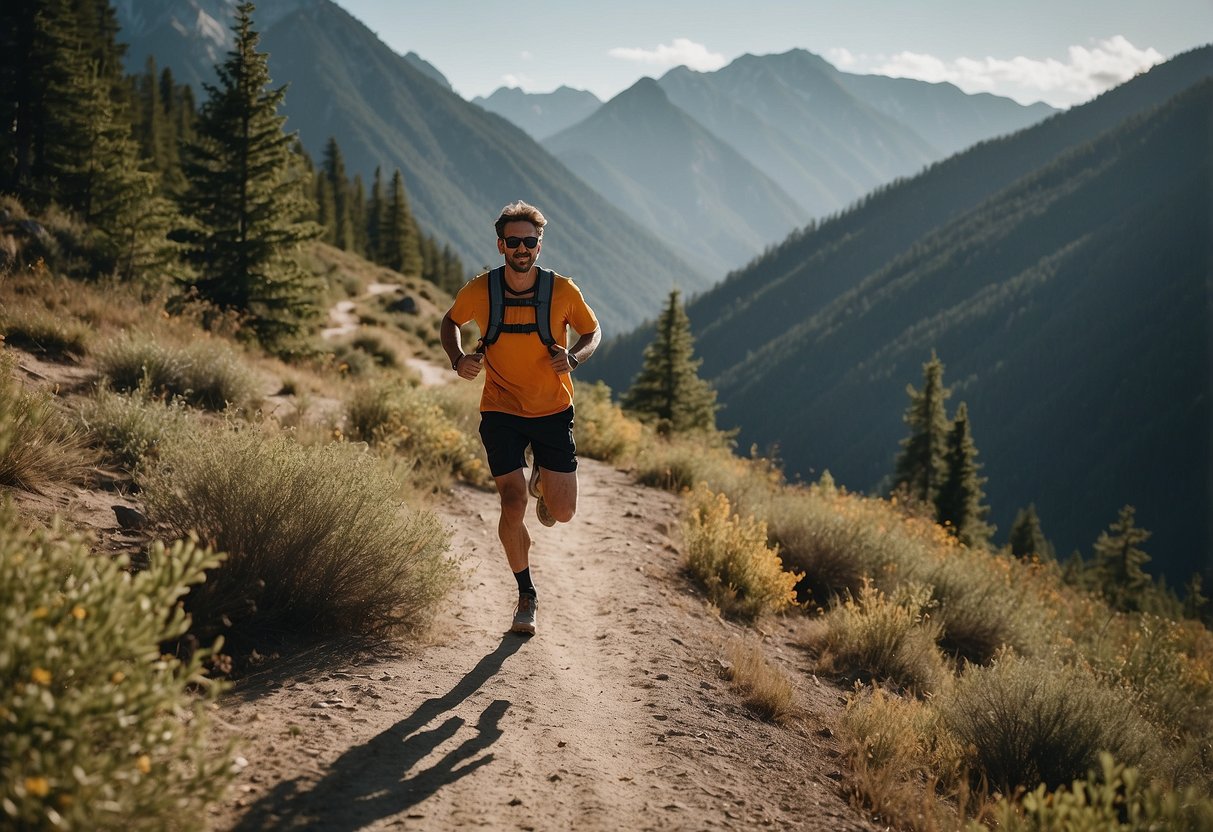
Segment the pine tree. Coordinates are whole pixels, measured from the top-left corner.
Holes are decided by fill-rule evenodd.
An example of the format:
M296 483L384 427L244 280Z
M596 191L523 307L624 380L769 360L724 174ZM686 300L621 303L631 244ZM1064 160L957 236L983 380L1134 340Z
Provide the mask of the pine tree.
M87 144L79 150L80 155L70 173L78 189L77 207L83 220L93 228L98 238L103 267L125 280L153 278L177 256L167 237L169 229L176 218L169 202L158 194L158 180L156 174L139 170L138 146L131 134L131 125L123 109L111 100L112 86L99 74L83 85L88 94L81 114Z
M81 36L81 23L68 0L16 0L0 5L0 125L0 190L14 193L28 204L38 207L76 195L70 173L78 165L79 150L85 146L85 121L81 113L92 93L83 86L96 75Z
M945 457L946 476L940 486L936 501L937 521L951 528L961 542L970 547L985 545L995 529L984 521L990 510L983 502L986 497L982 488L987 479L978 475L980 467L976 460L978 452L972 438L966 403L960 402L947 439Z
M398 168L393 175L390 187L390 195L387 201L384 223L381 227L382 264L403 274L420 275L423 269L419 233L411 212L401 172Z
M331 230L332 244L341 249L348 251L354 249L354 236L350 185L346 176L344 161L335 137L330 137L325 147L322 177L328 184L328 194L332 198Z
M1150 537L1150 532L1135 525L1135 507L1126 504L1119 512L1118 520L1111 525L1107 531L1101 533L1094 547L1094 568L1098 577L1103 595L1117 609L1132 611L1141 609L1145 594L1154 588L1153 582L1143 568L1151 557L1139 547Z
M951 393L943 384L944 366L933 350L930 361L923 365L923 388L920 392L911 385L906 385L910 401L903 419L910 427L910 435L902 441L902 449L896 461L894 479L895 487L905 487L910 498L928 505L934 505L947 471L945 458L949 428L944 403Z
M1027 559L1034 556L1041 560L1054 560L1055 556L1053 547L1044 535L1034 503L1018 512L1012 525L1009 537L1009 546L1013 555L1022 559Z
M1185 586L1185 595L1183 605L1183 613L1184 617L1195 620L1207 620L1209 598L1203 595L1203 579L1200 573L1193 573Z
M353 250L364 258L369 259L368 250L367 227L367 203L364 183L360 174L356 174L353 180L351 204L351 220L353 231Z
M655 338L645 349L643 367L622 399L622 406L646 421L655 422L661 431L680 432L696 430L715 430L716 391L696 374L702 361L693 358L694 343L689 320L680 301L680 292L676 289L670 293L667 305L657 323Z
M365 257L373 262L382 264L384 260L382 234L386 219L386 204L383 192L382 169L377 166L375 170L369 202L366 213L366 225L367 245Z
M305 333L318 313L316 281L303 268L298 260L300 243L318 236L319 228L303 219L316 209L306 196L308 183L300 157L294 150L296 137L283 131L285 118L277 112L285 96L285 88L271 90L267 55L256 50L259 37L252 27L253 4L244 3L237 7L235 48L218 68L218 85L205 85L208 96L195 125L197 139L188 146L184 166L189 185L180 202L189 220L177 234L198 274L189 282L200 298L224 310L233 310L244 317L258 339L269 348L285 349L291 340Z

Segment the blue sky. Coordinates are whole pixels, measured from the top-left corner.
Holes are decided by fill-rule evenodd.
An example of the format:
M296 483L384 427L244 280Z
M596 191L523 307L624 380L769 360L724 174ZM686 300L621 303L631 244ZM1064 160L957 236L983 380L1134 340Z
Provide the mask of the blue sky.
M916 2L817 0L615 0L611 3L545 0L510 5L486 0L446 0L439 4L406 3L399 0L335 0L399 53L414 51L441 70L464 98L488 94L500 86L518 86L530 92L548 92L563 84L609 98L644 76L657 77L680 63L705 71L719 68L744 53L769 54L800 47L825 57L842 70L953 82L968 92L988 91L1028 103L1042 100L1061 108L1080 103L1156 63L1213 40L1213 0L920 0Z

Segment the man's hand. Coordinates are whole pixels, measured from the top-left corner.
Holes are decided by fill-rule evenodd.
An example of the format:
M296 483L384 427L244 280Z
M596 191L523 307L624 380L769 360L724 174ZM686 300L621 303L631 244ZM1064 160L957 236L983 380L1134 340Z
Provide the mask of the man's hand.
M550 363L554 371L559 375L570 373L579 363L575 357L572 357L567 349L558 345L553 345L549 348L550 356Z
M483 353L473 353L462 356L458 361L457 368L457 372L460 377L467 380L473 380L479 375L483 368L483 361L484 357Z

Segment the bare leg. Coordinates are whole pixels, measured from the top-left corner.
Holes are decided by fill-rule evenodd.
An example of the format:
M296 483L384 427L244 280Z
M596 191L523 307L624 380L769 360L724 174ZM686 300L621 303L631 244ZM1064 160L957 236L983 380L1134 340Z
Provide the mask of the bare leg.
M547 507L553 518L559 522L568 523L576 513L578 494L578 482L576 472L555 472L541 467L540 486Z
M531 539L525 523L525 518L528 501L527 479L522 468L508 474L495 478L501 501L501 511L499 523L499 536L512 572L519 572L529 567L529 554Z

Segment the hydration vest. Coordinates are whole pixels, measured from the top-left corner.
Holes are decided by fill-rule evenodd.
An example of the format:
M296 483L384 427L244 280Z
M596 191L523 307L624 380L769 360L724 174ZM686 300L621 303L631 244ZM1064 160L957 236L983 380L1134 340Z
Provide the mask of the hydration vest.
M554 281L553 271L537 268L533 296L529 298L508 297L503 265L488 272L489 310L489 319L486 331L481 339L479 351L495 343L502 333L535 333L549 350L556 342L551 331L550 312ZM504 324L504 307L533 307L537 313L535 323Z

